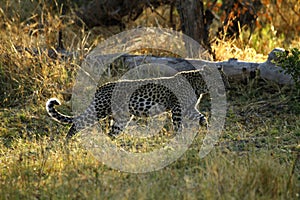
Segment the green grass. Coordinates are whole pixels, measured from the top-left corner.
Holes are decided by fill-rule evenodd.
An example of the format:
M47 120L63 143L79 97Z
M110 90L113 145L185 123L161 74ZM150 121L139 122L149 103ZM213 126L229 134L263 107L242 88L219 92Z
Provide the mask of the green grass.
M49 13L47 30L42 30L35 35L30 35L31 31L36 29L35 25L28 26L21 22L11 20L0 14L4 20L0 27L0 169L0 199L298 199L300 195L300 95L297 89L261 80L250 80L247 85L232 83L232 89L227 91L228 109L225 127L219 140L212 152L201 160L198 156L204 135L199 134L181 158L161 170L142 174L127 173L112 169L95 159L91 153L82 146L78 138L66 144L64 138L69 126L58 124L47 115L44 105L48 98L55 96L63 101L63 105L58 108L64 113L70 113L69 100L74 79L79 61L75 60L64 61L51 59L44 53L34 56L25 51L18 51L18 47L41 48L55 43L57 14ZM68 48L82 33L86 41L74 46L84 52L86 48L91 48L100 37L92 34L88 39L87 33L80 29L76 36L65 39ZM230 46L228 56L235 55L239 52L242 57L253 51L238 49L233 41L226 43L222 41L217 57L223 57L226 47ZM123 135L120 145L128 151L137 152L136 146L145 141L138 141ZM138 151L149 151L142 148L153 147L155 143L163 142L168 139L162 133L162 138L154 138ZM68 34L75 31L74 25L64 28ZM251 58L256 58L251 53Z

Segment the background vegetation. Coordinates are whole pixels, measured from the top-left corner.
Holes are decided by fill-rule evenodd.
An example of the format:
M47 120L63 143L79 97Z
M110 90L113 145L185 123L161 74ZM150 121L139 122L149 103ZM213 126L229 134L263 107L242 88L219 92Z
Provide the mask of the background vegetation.
M64 105L59 109L64 113L70 113L69 103L73 81L83 56L100 42L119 31L116 27L98 27L88 31L76 24L71 12L62 16L59 4L48 5L42 1L9 1L1 0L0 17L0 166L0 199L135 199L298 199L300 194L300 103L300 91L292 86L285 86L259 79L249 80L247 84L231 83L232 89L227 91L228 109L225 128L218 144L212 152L202 160L198 157L202 136L198 135L188 151L177 161L161 170L145 174L133 174L116 171L99 162L75 140L68 145L64 144L64 136L69 127L56 123L46 114L45 105L47 99L54 96L62 100ZM217 61L234 57L242 60L262 62L273 48L279 46L287 49L300 48L299 25L299 6L296 0L287 1L262 1L265 10L259 14L257 27L250 36L250 29L241 27L238 37L212 37L212 47L216 54ZM147 9L140 18L128 25L128 29L137 25L148 26L154 25L169 26L163 17L167 7L158 7L154 13ZM76 52L78 56L74 59L53 58L50 50L55 50L58 45L57 36L59 28L63 30L63 42L67 51Z

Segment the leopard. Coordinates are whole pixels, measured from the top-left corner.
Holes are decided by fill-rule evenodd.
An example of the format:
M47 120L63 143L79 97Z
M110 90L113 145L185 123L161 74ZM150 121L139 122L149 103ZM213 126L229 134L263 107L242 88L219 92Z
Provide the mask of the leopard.
M170 116L174 133L182 131L183 125L183 117L186 117L190 120L197 121L200 127L207 127L208 124L207 119L197 108L203 95L209 92L207 85L203 77L203 70L199 69L184 71L178 72L172 76L131 80L120 80L106 83L97 87L90 104L81 114L74 116L65 115L56 110L55 106L61 105L60 101L56 98L50 98L46 104L46 109L49 115L55 120L61 123L72 124L66 136L67 138L71 138L79 132L98 123L101 119L110 118L112 122L109 128L108 136L113 140L117 138L124 130L133 117L151 117L168 112Z

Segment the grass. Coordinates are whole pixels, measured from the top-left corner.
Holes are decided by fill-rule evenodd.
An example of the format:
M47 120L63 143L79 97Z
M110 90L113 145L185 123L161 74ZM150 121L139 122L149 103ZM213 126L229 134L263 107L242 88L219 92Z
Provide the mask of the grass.
M48 116L44 107L46 100L54 95L63 100L62 113L70 113L70 107L67 102L70 98L71 90L79 60L69 60L51 59L43 49L52 47L56 43L57 15L45 10L48 28L37 31L37 26L33 23L26 24L22 21L12 20L3 13L0 16L4 19L0 27L0 177L0 199L193 199L298 199L300 194L300 117L299 90L262 80L249 80L247 85L232 82L232 89L227 91L228 109L225 128L217 145L209 155L201 160L198 156L202 142L203 135L199 134L182 157L161 170L142 174L135 174L123 172L112 169L95 159L92 154L81 145L78 138L65 145L64 136L69 127L57 123ZM222 60L234 57L244 60L263 61L267 55L263 52L257 52L250 43L245 43L242 37L231 41L220 40L213 44L218 59ZM63 29L73 37L65 38L66 47L87 53L101 38L92 32L88 33L70 25ZM39 49L42 53L35 56L24 50L25 47ZM138 141L133 141L132 145L125 144L128 151L135 152ZM271 38L262 38L278 44L273 34ZM263 51L269 52L273 47L269 47ZM80 43L78 38L84 38ZM290 45L281 43L282 46ZM264 49L261 45L258 49Z

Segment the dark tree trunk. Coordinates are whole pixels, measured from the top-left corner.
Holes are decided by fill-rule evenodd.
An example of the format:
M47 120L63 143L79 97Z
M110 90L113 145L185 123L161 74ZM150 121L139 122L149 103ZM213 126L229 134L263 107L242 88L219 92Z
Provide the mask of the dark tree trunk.
M181 28L183 32L184 33L192 38L202 45L205 49L209 50L210 53L212 53L209 41L209 34L205 18L205 16L203 6L203 2L199 0L177 0L177 9L179 13L181 22Z

